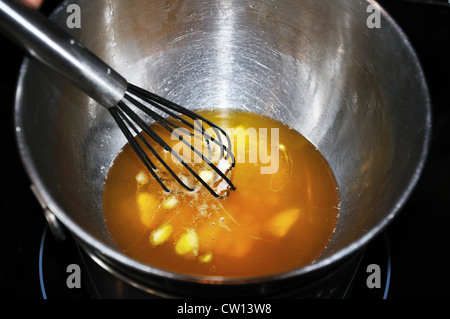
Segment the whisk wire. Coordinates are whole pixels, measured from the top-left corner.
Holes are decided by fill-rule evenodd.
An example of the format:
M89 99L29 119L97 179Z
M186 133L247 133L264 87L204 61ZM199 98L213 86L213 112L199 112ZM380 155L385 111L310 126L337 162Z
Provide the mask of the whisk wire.
M127 126L127 124L132 128L134 128L134 125L128 121L124 115L118 107L112 107L108 109L117 124L131 146L139 158L144 164L153 177L166 192L170 192L170 191L155 172L156 167L136 141ZM126 125L124 121L127 123Z
M145 138L131 121L134 121L141 129L143 131L155 141L171 153L171 148L138 116L124 103L121 100L118 104L117 112L126 123L135 133L143 143L153 154L175 180L183 187L189 191L194 191L194 189L185 184L156 151ZM158 169L153 163L139 144L131 136L133 143L129 142L135 150L138 149L138 154L144 154L140 157L144 162L144 164L148 162L151 169L152 176L158 176L157 179L160 184L164 181L155 173ZM186 166L187 164L179 157L176 158ZM163 186L165 191L169 191L167 187ZM130 137L129 133L126 135ZM177 156L176 152L174 155ZM146 165L148 169L150 168Z
M113 107L109 108L110 112L128 141L146 167L165 191L170 192L164 181L157 173L158 169L134 137L132 131L180 185L189 191L194 191L195 187L187 186L162 158L141 133L143 132L169 152L180 163L215 197L224 197L215 190L176 152L138 115L126 104L129 103L149 116L157 123L179 140L211 168L225 182L232 191L236 188L226 174L235 164L234 156L230 150L231 140L226 132L220 127L203 117L183 107L136 86L129 84L129 89L125 94L124 98ZM230 166L223 171L212 162L212 153L210 141L219 146L220 154L220 159L225 159ZM207 157L183 136L205 140L208 151ZM157 109L169 115L171 120L159 114L147 106L142 102L146 102ZM206 132L203 122L210 126L218 138L213 137ZM174 112L180 113L193 120L193 124ZM223 143L222 135L226 137L227 145ZM174 122L179 121L185 128ZM191 128L195 133L190 132L187 128ZM199 137L195 132L200 133Z
M200 133L206 140L208 144L210 140L220 146L221 153L221 157L225 156L225 160L231 158L232 166L233 168L235 164L234 154L229 150L227 146L231 147L231 140L228 134L223 129L204 117L192 111L164 98L153 93L145 90L132 84L128 84L128 92L146 101L158 109L168 114L172 117L178 120L192 129ZM171 112L170 109L185 115L190 118L196 123L198 122L205 123L213 129L218 139L218 141L213 137L206 133L203 124L200 124L201 130L197 128L190 122L181 117L175 113ZM144 112L151 116L157 116L158 119L162 121L166 121L166 119L161 117L156 113L141 104L140 109ZM227 141L226 145L222 142L222 135L226 137ZM175 128L179 126L174 125Z

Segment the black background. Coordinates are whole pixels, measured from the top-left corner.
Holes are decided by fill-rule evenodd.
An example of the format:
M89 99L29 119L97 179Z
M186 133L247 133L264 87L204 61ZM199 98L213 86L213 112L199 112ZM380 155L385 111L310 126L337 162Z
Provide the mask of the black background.
M392 222L381 236L388 239L392 266L388 299L407 298L450 298L450 292L450 141L450 5L445 1L419 1L382 0L378 2L390 13L407 35L416 51L422 64L431 94L433 117L433 132L431 148L425 169L416 188L397 218ZM23 51L4 38L0 37L1 54L0 85L0 125L2 146L1 171L2 190L0 194L0 297L42 299L42 294L39 279L38 264L40 243L46 223L41 209L30 190L30 182L24 171L16 147L13 120L13 108L15 89L19 69L24 56ZM58 258L46 260L47 267L52 267L52 277L65 279L67 275L59 265L67 265L74 262L72 254L58 256ZM84 292L78 292L62 294L56 292L52 295L56 298L89 298ZM50 12L59 1L48 0L41 10L45 13ZM380 294L353 294L352 298L379 298ZM55 242L53 249L67 249ZM365 285L357 279L353 285Z

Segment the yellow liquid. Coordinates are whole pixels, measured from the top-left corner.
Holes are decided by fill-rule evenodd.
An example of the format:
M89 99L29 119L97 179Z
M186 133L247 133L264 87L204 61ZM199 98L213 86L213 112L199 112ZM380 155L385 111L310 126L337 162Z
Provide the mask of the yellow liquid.
M317 259L332 238L339 214L339 199L337 185L330 167L318 150L299 133L279 122L264 116L242 111L220 110L199 113L221 127L234 129L234 153L236 157L236 165L232 172L232 181L236 188L226 199L216 199L202 186L194 193L186 192L166 193L155 181L129 145L125 146L111 167L104 186L103 199L103 209L105 221L112 238L119 249L132 258L158 268L179 273L213 276L261 276L291 270L311 263ZM251 152L276 145L278 157L268 158ZM179 165L171 162L171 157L169 152L164 158L179 175L186 174ZM257 131L257 143L250 138L248 127ZM164 139L170 141L170 133L157 129L159 135L169 134ZM273 140L272 129L278 129L278 141ZM263 134L261 128L267 128L267 134ZM261 167L266 167L266 172L262 174ZM163 155L163 150L156 148ZM240 143L247 139L248 143Z

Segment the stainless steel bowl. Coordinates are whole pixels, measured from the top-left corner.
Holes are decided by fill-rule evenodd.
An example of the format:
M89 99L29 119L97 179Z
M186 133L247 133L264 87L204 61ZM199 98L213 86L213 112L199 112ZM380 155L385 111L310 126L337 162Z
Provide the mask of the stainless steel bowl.
M340 218L334 237L316 263L287 272L264 277L232 278L188 276L154 268L131 259L116 248L106 229L102 213L102 186L110 164L126 141L105 110L50 70L34 61L26 60L22 66L15 105L15 121L19 151L31 180L46 206L97 262L119 277L145 290L162 294L198 295L225 294L266 294L280 291L288 286L303 284L328 273L370 241L396 216L419 178L428 150L431 122L430 101L423 73L413 49L399 27L374 1L352 0L279 0L241 1L197 0L193 1L145 0L64 1L51 17L65 28L69 13L65 10L69 4L78 4L81 9L81 29L68 29L75 37L133 83L194 109L226 108L243 109L267 115L288 124L312 141L329 162L339 185L341 200ZM380 12L380 28L369 28L367 23L373 13Z

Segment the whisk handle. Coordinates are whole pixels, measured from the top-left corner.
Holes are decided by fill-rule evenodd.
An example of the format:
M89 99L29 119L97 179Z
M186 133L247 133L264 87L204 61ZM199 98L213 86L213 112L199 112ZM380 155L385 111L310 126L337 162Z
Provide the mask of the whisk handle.
M37 11L28 8L9 0L0 0L0 29L7 36L21 46L32 56L59 73L96 101L108 108L114 106L122 99L127 88L127 82L123 77L71 36L55 23Z

